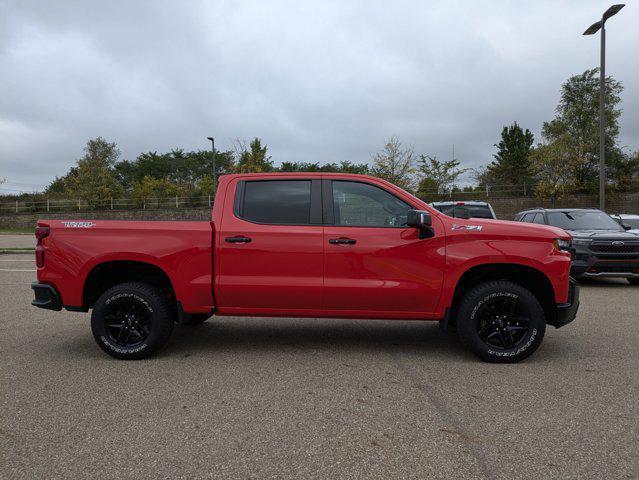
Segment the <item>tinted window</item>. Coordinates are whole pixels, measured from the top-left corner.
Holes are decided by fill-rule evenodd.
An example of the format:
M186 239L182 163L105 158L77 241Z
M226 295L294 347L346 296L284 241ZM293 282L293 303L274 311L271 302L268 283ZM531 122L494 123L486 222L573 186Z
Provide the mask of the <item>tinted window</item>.
M524 214L521 219L522 222L531 222L533 217L534 213L526 213L528 214Z
M540 224L545 224L544 220L544 216L543 213L537 213L534 218L533 221L533 223Z
M259 223L278 224L293 224L297 225L310 223L311 193L311 180L296 181L249 181L245 183L243 204L240 216L245 219Z
M494 218L490 209L487 205L474 205L464 204L463 206L467 209L470 217L473 218L485 218L490 219ZM455 205L444 205L440 206L434 207L443 213L449 216L454 217L454 211Z
M623 228L608 215L599 211L562 211L560 212L548 212L548 220L549 224L555 226L568 230L612 230L623 231Z
M407 213L412 207L398 198L382 189L368 184L343 181L332 181L335 225L356 226L399 227L405 226L407 218Z

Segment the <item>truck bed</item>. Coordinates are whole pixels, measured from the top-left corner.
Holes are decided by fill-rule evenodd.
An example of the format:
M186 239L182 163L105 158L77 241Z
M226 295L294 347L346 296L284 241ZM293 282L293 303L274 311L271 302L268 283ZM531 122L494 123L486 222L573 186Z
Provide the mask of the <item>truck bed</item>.
M108 262L121 267L122 263L134 259L139 262L144 262L162 271L171 280L175 295L184 311L191 313L208 313L213 309L212 287L212 222L152 221L72 220L40 220L37 225L50 227L50 234L42 241L46 268L38 267L38 282L54 284L63 290L56 292L60 295L62 305L72 308L86 306L83 300L85 282L96 266Z

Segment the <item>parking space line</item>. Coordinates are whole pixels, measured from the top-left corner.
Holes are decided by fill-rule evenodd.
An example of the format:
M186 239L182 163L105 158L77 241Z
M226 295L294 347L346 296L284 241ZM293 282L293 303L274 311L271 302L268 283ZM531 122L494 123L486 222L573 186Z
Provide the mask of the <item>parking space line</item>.
M0 269L0 272L35 272L38 270L34 269Z

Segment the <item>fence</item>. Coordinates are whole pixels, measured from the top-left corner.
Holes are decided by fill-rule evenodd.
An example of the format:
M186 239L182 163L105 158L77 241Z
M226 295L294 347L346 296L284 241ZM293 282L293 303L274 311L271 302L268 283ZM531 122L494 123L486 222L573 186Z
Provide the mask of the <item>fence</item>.
M39 195L30 199L6 201L0 201L0 216L5 217L18 214L54 214L63 212L88 215L93 212L102 212L110 218L116 218L121 211L140 211L145 218L159 217L186 210L210 210L213 204L213 196L168 197L139 199L131 197L125 198L111 198L96 202L90 202L79 199L65 199L47 198ZM533 207L558 208L597 208L599 202L597 194L578 194L566 195L555 200L535 197L525 186L502 186L498 188L466 191L455 191L443 193L428 192L424 195L426 202L445 200L477 200L490 202L499 219L512 219L517 212ZM639 193L616 193L608 194L606 203L608 213L639 213Z
M103 210L134 210L141 209L145 210L178 208L212 208L213 195L195 197L172 197L139 199L133 198L111 198L98 201L88 201L80 199L57 199L47 198L35 200L16 200L9 202L0 202L0 214L21 213L90 211Z

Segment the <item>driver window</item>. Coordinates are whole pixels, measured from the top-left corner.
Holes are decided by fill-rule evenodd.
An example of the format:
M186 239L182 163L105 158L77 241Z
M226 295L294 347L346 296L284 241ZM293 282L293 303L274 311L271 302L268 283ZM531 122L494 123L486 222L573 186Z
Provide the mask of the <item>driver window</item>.
M332 181L335 225L350 226L391 227L401 228L406 226L407 213L412 207L388 192L378 187L360 182L338 181Z

